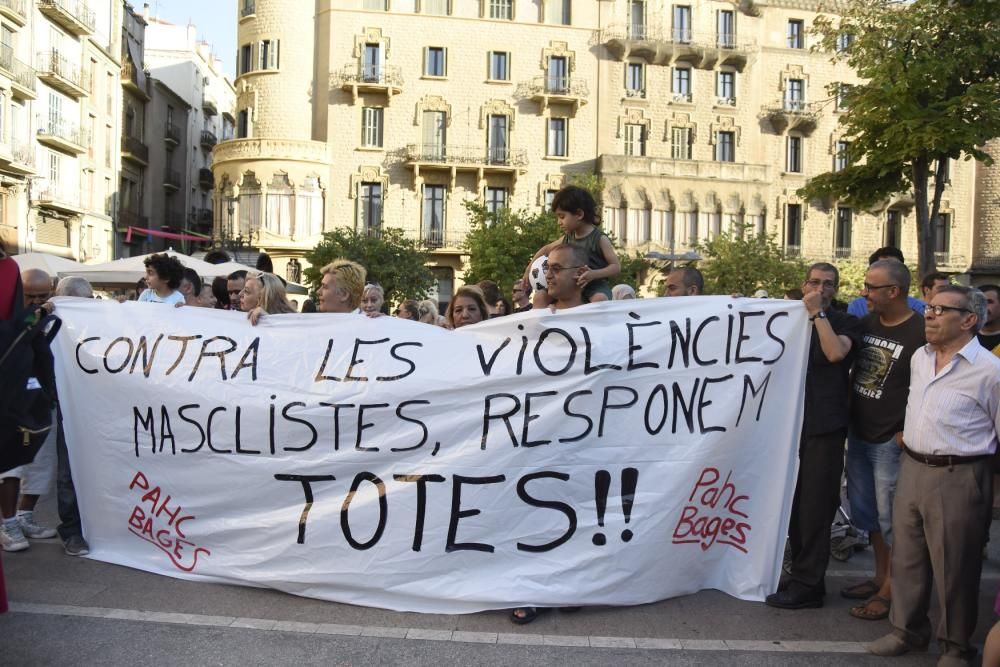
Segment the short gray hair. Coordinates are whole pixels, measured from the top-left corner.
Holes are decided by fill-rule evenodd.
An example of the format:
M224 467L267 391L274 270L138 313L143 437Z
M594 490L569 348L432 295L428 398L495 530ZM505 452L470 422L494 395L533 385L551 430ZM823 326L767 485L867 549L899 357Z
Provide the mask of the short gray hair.
M869 266L869 270L874 269L885 269L892 283L898 286L900 290L904 295L908 294L911 282L911 274L906 265L895 259L882 259L875 262Z
M55 296L65 296L87 298L93 298L93 293L91 285L87 279L79 276L71 276L60 279L55 291Z
M987 301L985 295L979 290L975 288L952 284L940 287L936 294L953 293L961 295L965 301L964 306L976 316L976 323L972 333L978 333L982 326L985 324L987 312Z

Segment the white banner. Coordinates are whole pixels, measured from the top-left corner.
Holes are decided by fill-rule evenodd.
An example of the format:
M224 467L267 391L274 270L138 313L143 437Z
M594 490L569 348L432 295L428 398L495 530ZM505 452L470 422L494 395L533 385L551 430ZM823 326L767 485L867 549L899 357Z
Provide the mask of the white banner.
M56 300L64 325L56 341L57 378L75 483L92 558L186 579L260 586L328 600L408 611L458 613L525 605L545 606L647 603L712 587L743 599L760 600L776 588L795 478L809 328L801 302L708 297L611 302L554 313L535 311L453 331L393 318L318 314L269 316L252 328L242 314L184 307L71 299Z

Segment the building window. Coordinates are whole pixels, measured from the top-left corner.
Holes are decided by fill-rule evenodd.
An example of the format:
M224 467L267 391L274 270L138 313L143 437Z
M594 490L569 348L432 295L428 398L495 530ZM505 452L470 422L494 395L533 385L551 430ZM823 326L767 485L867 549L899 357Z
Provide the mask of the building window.
M784 107L786 111L797 112L804 110L804 79L786 79L786 85Z
M717 75L717 93L719 104L731 106L735 105L736 97L735 80L736 82L736 73L728 71L720 71Z
M544 194L544 211L552 211L552 206L554 199L557 190L547 189Z
M567 148L567 126L568 122L566 118L559 118L557 117L548 119L548 131L547 150L546 155L554 157L565 157L568 155Z
M112 164L113 145L114 143L112 137L112 126L106 126L105 131L105 144L104 148L105 160L105 168L111 168Z
M847 167L849 163L849 159L848 155L850 144L848 141L836 141L836 152L834 158L833 172L837 172L841 171Z
M936 261L943 264L949 263L950 243L950 231L951 225L949 213L940 213L932 222L933 238L935 257Z
M791 173L802 173L802 138L797 136L788 136L786 139L786 172Z
M383 115L384 109L379 107L364 107L362 110L362 146L367 147L374 147L381 148L383 145Z
M485 200L487 211L495 216L502 210L507 208L508 189L500 187L486 187Z
M838 207L836 217L835 242L835 257L842 258L849 257L851 253L852 219L853 218L852 209L845 207Z
M546 22L550 24L559 25L571 25L571 0L545 0L545 6Z
M672 90L674 101L689 102L692 100L691 87L691 69L687 67L674 67L672 75Z
M853 42L854 38L853 34L847 33L839 33L836 42L836 51L839 53L845 53L850 47Z
M500 114L489 115L488 124L488 135L487 139L488 151L488 159L491 164L506 164L510 162L509 145L509 131L508 133L509 120L508 116Z
M836 111L842 111L847 110L849 106L849 96L852 89L851 84L839 83L836 92Z
M801 204L788 204L786 208L785 235L785 253L789 256L799 256L801 252L801 242L802 208Z
M245 44L240 47L239 70L239 74L245 74L251 71L253 66L252 53L252 44Z
M433 247L441 247L443 243L443 235L445 220L445 186L439 185L423 185L423 194L422 239L426 245Z
M639 124L625 124L624 129L624 138L625 142L624 149L627 156L646 156L646 130L645 125Z
M789 20L787 28L787 48L800 49L804 49L804 22L801 20Z
M901 214L899 210L889 209L886 214L884 241L883 246L900 248L902 239L901 232Z
M296 234L300 237L312 237L323 233L323 197L319 185L318 177L312 176L306 176L303 185L296 190L295 213L296 218L295 225Z
M719 10L717 17L717 43L720 48L734 48L736 32L735 29L735 13L731 10Z
M424 111L422 115L422 156L429 159L444 160L446 151L447 123L447 114L442 111Z
M259 60L258 65L258 69L265 70L274 70L279 68L279 58L278 54L279 50L277 40L262 40L258 46Z
M249 111L245 109L239 111L238 115L237 138L249 138Z
M735 162L735 133L732 131L719 131L717 134L716 153L715 157L716 161L727 162Z
M383 187L381 183L361 182L359 186L358 207L358 227L359 231L370 234L379 230L382 222L382 208L383 198L382 191Z
M363 8L367 10L384 11L388 11L388 0L364 0Z
M509 81L509 68L508 70L509 54L506 52L492 51L489 53L488 78L494 81Z
M514 0L489 0L489 18L493 19L508 20L513 20L514 12Z
M546 76L547 82L547 92L554 93L565 93L570 90L569 69L569 63L567 58L562 56L550 56L548 59Z
M431 15L449 15L449 9L450 0L422 0L422 12Z
M443 47L427 47L425 50L425 63L424 72L425 76L440 77L446 76L446 49Z
M626 81L625 85L627 97L637 97L641 98L645 97L645 68L644 63L626 63L626 70L625 75Z
M672 38L674 42L685 43L690 43L692 39L691 28L691 7L683 5L674 5L672 14L673 18L673 25Z
M676 127L671 129L671 157L674 159L688 160L692 159L692 133L690 128L684 128Z
M294 233L292 226L292 208L293 192L286 174L276 174L268 185L265 202L266 206L265 229L280 236L289 237Z
M380 43L366 43L363 50L362 71L362 80L365 82L380 82L381 78L381 72L383 63L381 45Z
M632 39L646 39L645 4L645 0L630 0L629 5L629 37Z

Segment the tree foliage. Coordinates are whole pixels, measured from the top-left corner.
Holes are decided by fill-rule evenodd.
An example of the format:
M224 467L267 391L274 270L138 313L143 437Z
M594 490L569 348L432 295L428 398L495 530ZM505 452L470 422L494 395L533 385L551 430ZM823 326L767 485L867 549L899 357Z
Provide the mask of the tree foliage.
M941 0L914 0L905 4L894 0L847 0L842 16L817 18L813 30L821 39L821 48L833 54L832 61L846 62L863 81L846 95L847 109L839 119L846 139L850 140L849 167L813 178L798 194L811 199L840 200L861 208L881 208L892 195L913 190L919 247L918 273L922 276L935 270L932 222L938 215L946 181L947 159L992 160L980 147L1000 133L1000 17L995 2L972 0L949 2ZM852 39L847 49L837 49L843 34Z
M707 260L699 266L705 279L706 294L752 294L759 289L766 289L772 298L781 298L786 290L800 286L805 277L806 265L800 258L786 258L780 245L776 242L774 234L763 235L753 233L751 225L745 225L741 228L720 234L708 241L699 242L695 249Z
M383 227L378 234L367 235L348 228L340 228L324 233L322 241L311 251L304 256L311 266L304 270L306 282L315 290L319 286L321 278L320 269L335 259L344 258L357 262L367 269L369 281L382 285L387 303L397 303L405 299L425 299L436 279L425 265L426 254L418 242L405 237L403 230Z
M502 209L496 214L490 213L484 205L469 200L465 205L468 212L470 230L463 243L463 250L469 254L468 267L462 278L468 285L486 279L496 281L503 292L507 292L513 281L522 277L525 269L536 251L559 236L560 231L554 215L549 212L514 211L510 209Z

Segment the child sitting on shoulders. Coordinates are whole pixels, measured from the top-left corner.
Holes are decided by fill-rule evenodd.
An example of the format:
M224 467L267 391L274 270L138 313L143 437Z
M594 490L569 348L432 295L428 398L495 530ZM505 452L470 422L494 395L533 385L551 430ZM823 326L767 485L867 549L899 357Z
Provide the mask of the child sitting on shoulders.
M620 264L609 238L598 226L595 200L588 191L578 186L566 186L553 196L552 208L564 236L539 249L532 258L532 262L539 257L548 254L551 249L561 244L565 244L583 248L587 257L587 269L578 277L578 282L583 288L583 301L588 302L608 301L613 297L608 279L620 274ZM536 307L546 307L549 303L548 295L541 289L534 297ZM525 273L525 281L530 284L528 273L531 261Z

